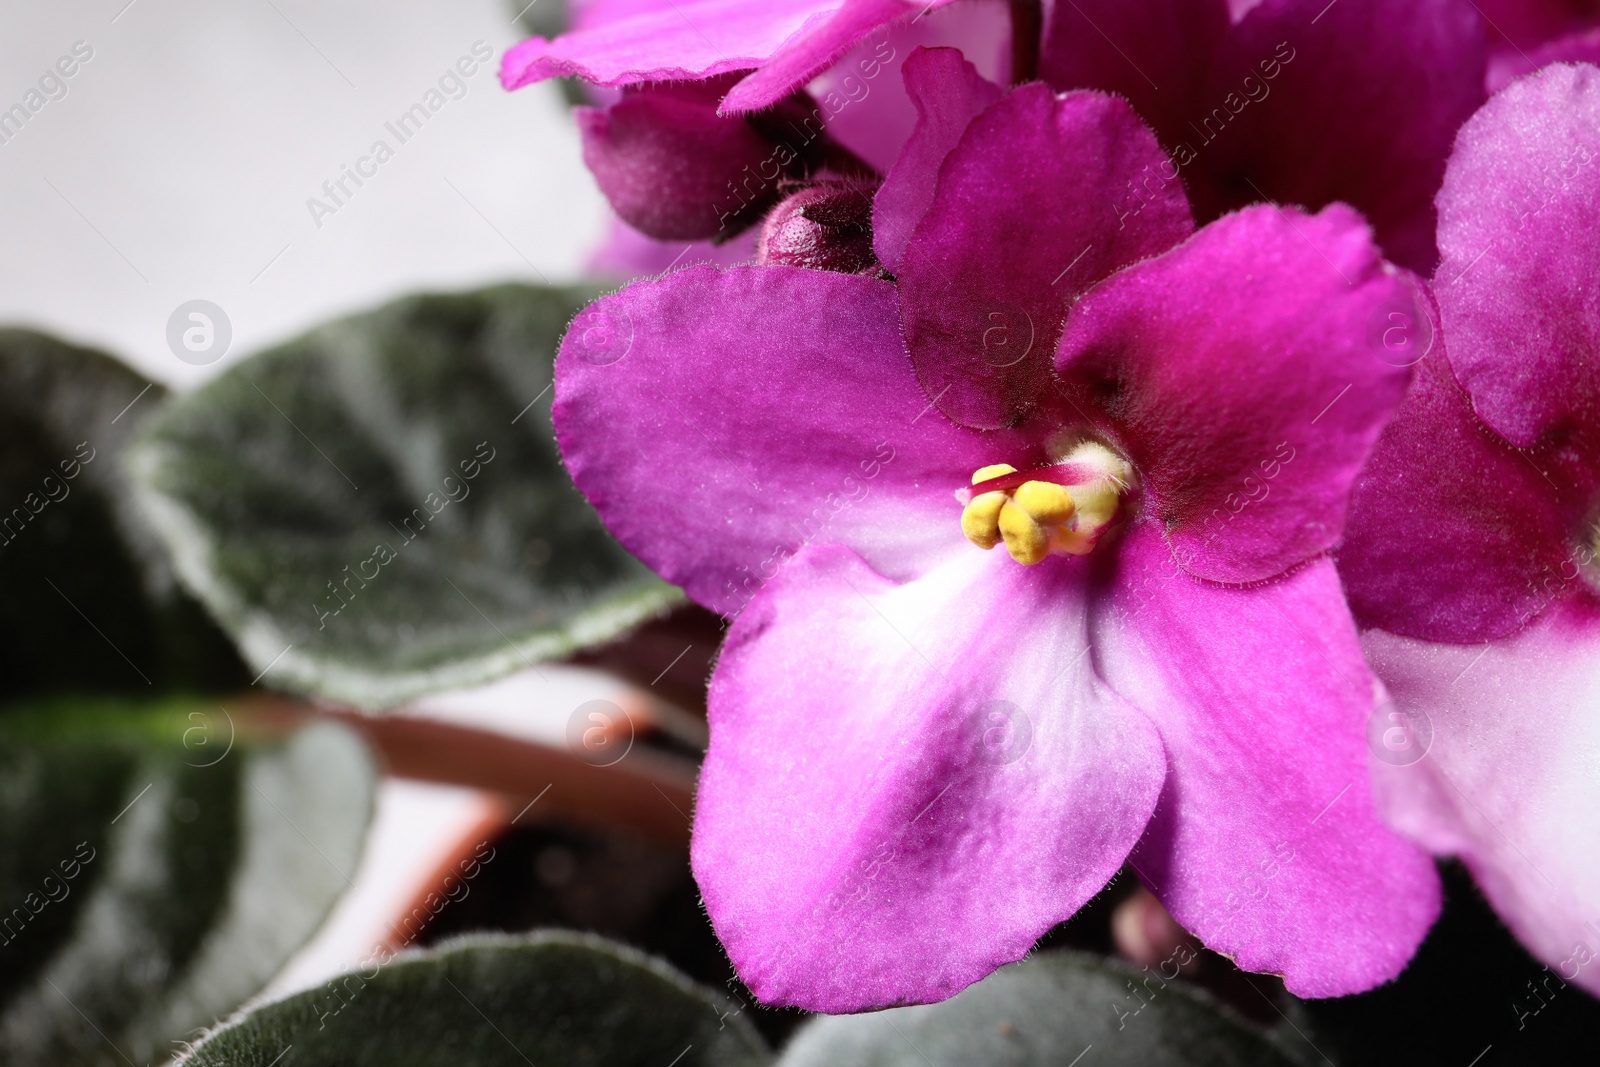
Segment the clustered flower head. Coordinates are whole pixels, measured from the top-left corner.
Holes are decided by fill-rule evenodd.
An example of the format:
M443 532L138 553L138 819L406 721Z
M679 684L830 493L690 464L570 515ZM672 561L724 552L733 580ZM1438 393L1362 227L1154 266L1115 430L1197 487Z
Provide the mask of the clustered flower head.
M1600 243L1600 68L1568 62L1596 45L1581 5L1503 30L1470 1L1082 0L1069 5L891 0L594 0L567 36L527 41L505 57L507 86L573 73L618 96L582 117L586 158L618 215L651 239L726 242L751 227L745 263L679 265L599 299L574 320L558 355L554 422L573 479L624 546L729 623L709 692L711 737L698 794L691 861L709 914L741 977L762 1000L835 1013L943 999L1026 951L1127 867L1206 945L1306 996L1343 996L1392 980L1407 964L1441 907L1433 855L1461 855L1513 929L1566 979L1600 992L1600 447ZM848 77L869 89L828 103Z

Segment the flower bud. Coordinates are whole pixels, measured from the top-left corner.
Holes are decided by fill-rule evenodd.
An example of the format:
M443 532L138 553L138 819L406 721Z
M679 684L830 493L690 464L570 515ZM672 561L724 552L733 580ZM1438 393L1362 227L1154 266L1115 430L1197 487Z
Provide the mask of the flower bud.
M622 99L608 108L579 108L575 113L582 137L584 160L616 213L632 227L657 240L688 241L732 237L756 221L781 196L780 183L798 176L807 167L801 151L763 132L764 127L743 116L718 116L717 107L722 96L742 72L696 82L649 83L625 90Z
M857 182L831 181L808 186L788 197L772 210L762 228L757 247L757 263L764 265L789 265L843 273L867 273L880 268L872 247L872 206L875 187Z

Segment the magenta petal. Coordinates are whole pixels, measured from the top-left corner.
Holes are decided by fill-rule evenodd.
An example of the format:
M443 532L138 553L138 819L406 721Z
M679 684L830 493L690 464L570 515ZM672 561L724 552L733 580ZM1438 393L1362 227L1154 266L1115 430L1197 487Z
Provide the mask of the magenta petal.
M949 4L952 0L844 0L829 17L786 42L761 68L747 77L728 94L721 108L726 115L749 112L770 106L806 84L875 30L893 23Z
M649 81L688 80L757 67L771 57L789 38L825 20L841 7L841 0L647 0L643 2L609 4L604 11L586 12L579 27L552 40L534 37L506 51L499 74L503 87L509 90L552 77L575 76L607 87Z
M1600 340L1600 299L1595 282L1600 273L1600 242L1595 239L1596 204L1600 202L1600 72L1589 66L1554 66L1515 83L1491 100L1463 129L1439 198L1442 260L1435 285L1453 367L1484 421L1515 445L1526 447L1550 432L1579 430L1600 423L1600 381L1592 362Z
M1383 435L1353 495L1345 540L1337 555L1357 622L1410 636L1465 644L1510 635L1551 605L1576 591L1569 563L1568 522L1537 458L1519 453L1483 426L1454 378L1442 350L1424 360L1409 394Z
M1510 929L1559 976L1600 996L1600 856L1594 844L1600 836L1600 669L1600 607L1591 595L1563 604L1520 635L1485 646L1438 645L1373 631L1363 639L1372 667L1386 683L1396 708L1427 753L1420 761L1378 765L1377 783L1385 816L1395 827L1440 852L1460 855Z
M1570 34L1527 51L1511 48L1495 53L1491 58L1486 85L1491 94L1499 92L1517 78L1554 63L1600 63L1600 28L1591 28L1584 31Z
M1375 692L1331 562L1319 559L1280 581L1241 590L1198 581L1179 570L1154 527L1137 528L1119 550L1119 567L1107 609L1092 626L1097 662L1106 683L1154 719L1168 755L1170 774L1149 830L1131 857L1135 868L1180 923L1247 970L1278 973L1296 996L1325 997L1360 992L1392 978L1402 971L1439 911L1441 890L1429 857L1385 828L1375 813L1369 777L1366 730Z
M1338 0L1266 0L1240 20L1217 59L1200 113L1191 116L1191 143L1209 180L1192 183L1200 218L1262 198L1316 209L1339 200L1355 207L1368 217L1390 259L1425 274L1435 262L1433 202L1457 129L1483 101L1485 62L1481 19L1470 0Z
M1207 73L1230 25L1229 7L1224 0L1074 0L1056 4L1041 54L1041 76L1059 89L1097 89L1125 96L1154 128L1168 149L1195 138L1187 123L1200 117Z
M972 119L1002 98L1004 90L981 76L956 48L918 49L902 65L906 90L917 110L917 124L875 197L873 216L874 248L883 266L894 272L912 233L933 201L935 186L943 160L959 141Z
M729 191L745 171L754 171L774 158L774 147L744 119L718 117L713 100L701 100L667 87L650 86L628 95L608 109L580 108L574 112L582 136L584 160L613 209L628 225L657 240L696 241L739 232L778 199L777 186L769 182L750 200Z
M1507 41L1511 48L1532 50L1536 46L1564 32L1573 30L1600 13L1594 0L1473 0L1497 39Z
M1032 568L1019 567L1002 553L970 551L916 581L896 587L850 552L835 547L806 549L765 589L732 628L710 690L711 743L699 786L691 860L708 913L741 977L762 1001L833 1013L940 1000L1028 952L1040 935L1078 909L1109 881L1146 824L1165 775L1161 743L1146 718L1100 683L1085 652L1085 571L1082 561L1054 559Z
M925 391L954 422L985 429L1014 424L1041 398L1049 381L1051 357L1069 304L1091 284L1124 265L1168 249L1192 232L1192 222L1180 182L1155 179L1149 201L1137 199L1122 208L1130 184L1169 165L1155 138L1125 101L1101 93L1077 92L1058 97L1046 86L1037 82L1017 89L974 120L946 159L931 206L906 247L899 273L902 312L912 356Z
M969 483L973 471L998 457L1029 456L1029 444L1009 434L980 436L939 418L918 386L901 339L893 285L880 280L790 267L692 268L629 286L580 312L562 343L556 369L555 426L568 470L613 533L648 565L712 610L734 613L804 544L838 542L858 550L877 571L899 581L919 575L953 553L975 552L961 533L954 490Z
M881 173L888 173L917 123L916 108L904 90L903 69L905 61L920 48L955 47L990 81L1003 85L1009 60L1010 26L1004 5L997 0L971 0L946 6L871 35L806 87L827 110L829 138L850 148Z
M727 267L748 263L754 256L754 234L750 231L722 244L714 245L708 242L662 242L646 237L613 216L605 240L588 261L587 270L602 277L623 280L662 273L675 269L707 263Z
M1380 341L1391 309L1413 310L1411 290L1380 258L1362 221L1346 207L1332 206L1315 217L1260 205L1217 221L1166 255L1129 268L1093 289L1072 312L1056 363L1063 390L1084 411L1102 410L1142 477L1146 513L1159 520L1186 570L1223 583L1269 578L1337 543L1342 529L1350 488L1407 385L1410 369L1395 365Z

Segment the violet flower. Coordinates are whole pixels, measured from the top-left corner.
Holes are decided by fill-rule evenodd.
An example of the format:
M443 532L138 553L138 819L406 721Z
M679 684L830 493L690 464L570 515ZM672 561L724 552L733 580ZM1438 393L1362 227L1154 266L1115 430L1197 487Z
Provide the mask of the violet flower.
M1378 782L1390 822L1438 853L1459 855L1511 929L1564 979L1600 994L1600 820L1600 525L1600 380L1594 368L1600 319L1595 287L1600 261L1600 68L1561 64L1514 83L1464 126L1439 196L1442 262L1435 280L1441 334L1360 485L1340 562L1368 654L1395 702L1375 723L1375 750L1385 756Z
M502 60L501 82L508 91L549 77L574 76L596 86L615 87L651 82L699 80L737 72L743 74L722 103L723 114L741 114L768 108L806 85L852 47L877 30L949 5L955 0L598 0L585 6L575 29L552 40L534 37L510 49Z
M1471 0L1423 0L1399 6L1380 0L1273 0L1243 5L1222 0L1086 0L1053 6L1040 55L1035 0L951 5L949 0L601 0L584 8L574 30L550 42L537 37L508 51L501 72L507 89L567 73L604 87L723 77L732 87L718 108L729 131L717 138L704 119L693 124L692 140L720 142L720 150L671 153L672 133L646 136L632 107L634 143L658 150L647 158L635 152L626 168L595 168L608 195L617 184L639 195L616 202L621 215L655 235L693 236L707 219L752 218L772 202L773 173L757 183L759 196L705 198L705 189L740 188L779 153L792 160L805 146L782 139L752 168L746 126L738 120L783 102L838 64L849 67L841 87L817 82L823 98L810 114L820 128L842 116L825 141L867 160L892 159L904 134L903 97L897 91L870 93L871 82L906 49L852 55L849 49L887 28L928 26L946 13L966 12L958 43L992 50L996 27L1011 40L1013 81L1039 64L1043 77L1061 89L1096 88L1126 95L1154 127L1173 159L1160 174L1129 175L1121 200L1124 211L1138 211L1155 185L1184 183L1202 221L1261 199L1318 207L1344 201L1365 212L1391 259L1426 274L1436 261L1432 204L1455 131L1485 98L1484 20ZM662 175L653 192L666 208L638 212L634 201L649 199L652 170ZM696 226L649 230L661 214L696 220Z
M604 106L578 110L585 160L617 214L633 232L619 231L601 252L597 265L607 273L646 274L686 261L749 259L749 243L733 239L782 198L784 183L828 169L835 176L864 176L894 160L915 119L900 83L900 63L915 46L960 42L973 58L998 57L1012 25L1006 4L880 0L801 4L752 0L682 3L654 0L599 0L576 7L573 30L551 41L536 37L510 50L502 63L501 80L508 90L565 73L588 79ZM1024 45L1030 67L1037 56L1037 31ZM1037 10L1037 0L1015 0L1020 10ZM998 62L979 62L985 71L999 71ZM647 241L675 242L671 247L653 247ZM681 242L715 241L687 249Z
M1370 325L1413 299L1353 211L1250 208L1195 231L1182 193L1170 188L1135 218L1114 209L1128 177L1165 160L1154 137L1121 99L1030 84L1002 95L950 49L914 54L905 75L923 118L876 200L875 221L910 235L882 242L898 280L785 266L684 269L604 297L575 318L558 356L554 419L567 466L610 528L637 556L733 623L709 689L711 736L696 807L692 862L710 916L740 975L761 1000L835 1013L945 998L1026 951L1130 862L1182 924L1248 969L1277 972L1296 994L1327 997L1369 988L1398 974L1438 912L1440 889L1430 860L1379 823L1369 793L1365 728L1375 694L1328 552L1341 536L1348 489L1410 378L1369 345Z
M1202 222L1250 202L1269 200L1318 208L1333 201L1351 204L1366 214L1391 260L1426 274L1436 261L1432 204L1456 130L1483 101L1485 58L1482 20L1471 0L1338 0L1264 0L1231 19L1227 0L1076 0L1056 5L1047 31L1040 68L1042 76L1060 89L1093 88L1125 94L1153 126L1175 164L1160 176L1135 177L1121 200L1136 209L1149 185L1183 179Z

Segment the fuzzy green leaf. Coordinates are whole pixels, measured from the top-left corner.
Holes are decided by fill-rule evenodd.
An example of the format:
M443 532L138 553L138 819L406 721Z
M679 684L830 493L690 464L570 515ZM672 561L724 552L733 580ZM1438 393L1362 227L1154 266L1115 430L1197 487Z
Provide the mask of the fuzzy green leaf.
M169 405L134 449L132 467L157 528L172 550L180 574L218 618L269 683L378 709L427 692L470 685L611 638L680 598L609 537L560 464L549 415L554 351L568 320L593 293L512 285L472 293L412 298L317 329L306 337L248 359L198 391Z
M1075 1063L1106 1067L1296 1067L1296 1063L1262 1033L1177 980L1163 982L1155 971L1140 972L1116 962L1076 953L1049 952L1001 970L943 1003L851 1016L822 1017L804 1027L779 1060L780 1067L1028 1067L1063 1067Z
M376 772L363 744L345 727L323 722L280 737L246 737L227 710L213 704L174 701L157 707L65 702L15 711L0 721L0 952L0 1063L69 1063L97 1067L158 1061L261 989L323 920L354 874L371 809Z
M180 1064L186 1067L340 1067L357 1063L401 1067L527 1067L759 1067L769 1058L757 1034L717 996L641 953L590 935L550 931L521 936L473 936L449 942L432 951L405 955L372 969L249 1011L206 1037Z
M148 693L175 686L204 689L231 688L249 680L233 649L202 608L178 586L162 545L139 519L121 464L123 451L134 431L164 404L165 390L102 353L72 346L28 330L0 329L0 702L58 691Z

